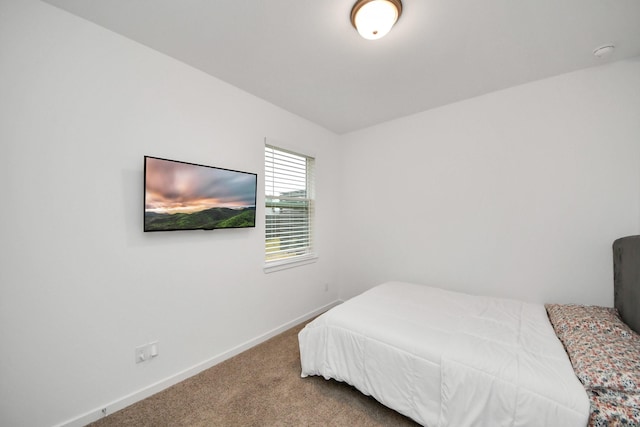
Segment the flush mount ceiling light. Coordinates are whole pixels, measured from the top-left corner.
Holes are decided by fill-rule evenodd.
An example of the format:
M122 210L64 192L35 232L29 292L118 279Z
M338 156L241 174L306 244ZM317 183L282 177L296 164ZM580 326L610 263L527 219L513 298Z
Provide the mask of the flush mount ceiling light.
M351 22L363 38L371 40L379 39L388 33L399 18L402 12L402 4L400 0L358 0L354 5L351 12Z

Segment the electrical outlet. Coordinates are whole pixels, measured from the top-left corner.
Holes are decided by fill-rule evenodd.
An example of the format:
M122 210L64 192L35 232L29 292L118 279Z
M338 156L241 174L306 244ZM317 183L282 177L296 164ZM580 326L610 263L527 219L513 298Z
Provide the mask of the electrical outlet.
M140 346L135 348L135 359L136 363L141 363L146 361L150 359L150 354L146 346Z
M329 283L325 283L324 291L327 292L329 291Z
M149 343L135 348L135 362L140 363L149 361L153 358L157 357L159 355L158 342Z

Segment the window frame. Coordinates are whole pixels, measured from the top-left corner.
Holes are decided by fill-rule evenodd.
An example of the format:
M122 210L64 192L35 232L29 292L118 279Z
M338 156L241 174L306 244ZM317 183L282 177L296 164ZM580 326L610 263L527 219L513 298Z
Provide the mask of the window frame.
M263 270L267 273L295 267L315 262L318 258L315 245L315 209L316 205L315 190L315 157L295 151L284 148L280 145L275 145L265 140L264 149L264 204L265 208L264 265ZM282 175L283 170L275 159L276 155L305 159L304 174L305 183L304 192L304 197L295 196L287 197L282 206L290 209L292 203L301 202L305 203L306 209L306 232L295 234L294 239L307 240L307 244L304 247L304 253L299 255L289 255L274 259L268 259L269 232L273 219L269 218L271 209L278 207L277 204L283 202L280 196L284 193L277 194L269 194L268 187L275 193L274 176L286 180L286 176ZM290 192L295 193L301 190L297 189ZM286 207L286 201L290 204ZM271 151L271 157L268 156Z

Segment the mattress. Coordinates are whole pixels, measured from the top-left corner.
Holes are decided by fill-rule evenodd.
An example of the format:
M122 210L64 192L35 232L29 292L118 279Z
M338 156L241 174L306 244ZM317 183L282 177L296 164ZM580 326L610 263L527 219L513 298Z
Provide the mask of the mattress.
M426 426L492 426L586 426L589 418L589 398L575 375L567 355L548 320L544 306L505 299L474 296L411 283L389 282L378 286L330 310L308 324L299 334L302 377L315 375L348 383L387 406Z

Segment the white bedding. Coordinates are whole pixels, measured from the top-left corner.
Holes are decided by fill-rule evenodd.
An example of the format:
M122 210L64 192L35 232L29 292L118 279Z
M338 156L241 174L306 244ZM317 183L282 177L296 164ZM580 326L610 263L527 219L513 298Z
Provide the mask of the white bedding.
M317 375L349 383L389 407L428 427L501 426L586 426L589 415L589 400L548 320L544 306L511 300L473 296L415 284L389 282L378 286L332 309L307 325L299 334L302 376Z

